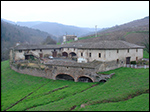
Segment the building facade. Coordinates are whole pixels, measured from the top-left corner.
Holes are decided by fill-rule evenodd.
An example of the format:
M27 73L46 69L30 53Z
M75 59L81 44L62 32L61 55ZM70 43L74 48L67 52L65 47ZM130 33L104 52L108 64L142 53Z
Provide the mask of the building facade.
M113 61L117 61L118 63L122 62L124 63L128 63L131 61L136 61L143 58L143 46L140 46L123 41L100 41L102 42L94 43L73 43L61 45L19 45L15 47L10 50L10 60L16 60L14 61L20 60L24 60L26 59L25 54L28 53L32 53L35 57L40 58L46 57L46 55L48 56L59 57L63 57L70 58L75 57L77 58L77 62L91 62L95 60L105 62Z
M20 68L17 69L12 66L12 70L13 69L18 72L37 76L44 77L56 80L62 78L77 81L75 82L85 80L89 82L98 82L104 79L98 74L96 73L115 69L121 67L122 67L126 64L130 64L131 61L138 61L138 60L143 58L143 46L140 46L123 41L100 41L102 42L94 43L73 43L61 45L19 45L14 47L10 49L10 65L17 62L21 60L28 60L34 57L35 58L42 60L49 57L53 55L54 59L49 61L43 64L47 67L43 70L45 71L33 70L29 70L35 72L28 72L28 69L21 70ZM65 61L65 59L71 59L75 61ZM55 60L55 58L61 58L63 60Z
M63 43L66 43L64 42L72 40L77 41L78 40L77 36L73 35L63 35Z

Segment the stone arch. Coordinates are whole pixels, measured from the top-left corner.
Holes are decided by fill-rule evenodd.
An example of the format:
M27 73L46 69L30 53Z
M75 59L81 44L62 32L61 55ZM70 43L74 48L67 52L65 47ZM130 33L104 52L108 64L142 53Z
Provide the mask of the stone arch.
M78 55L74 52L70 52L69 55L72 57Z
M57 74L55 77L56 80L68 80L75 81L73 76L68 74L60 73L61 74Z
M62 56L68 57L68 53L66 52L62 52Z
M94 82L92 79L92 78L85 76L82 76L78 77L77 81L80 82Z
M105 83L107 80L105 79L101 79L99 82Z

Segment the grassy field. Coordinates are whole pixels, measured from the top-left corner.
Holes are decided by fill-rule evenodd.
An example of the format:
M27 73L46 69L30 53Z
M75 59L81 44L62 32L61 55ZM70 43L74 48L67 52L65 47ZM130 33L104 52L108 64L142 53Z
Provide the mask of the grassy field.
M10 69L9 65L9 61L2 61L1 64L1 103L1 110L14 111L71 111L69 110L76 111L109 111L113 110L118 111L149 111L149 69L145 69L121 68L109 71L103 73L115 73L115 75L105 83L91 83L77 82L61 80L54 80L22 74L16 72Z

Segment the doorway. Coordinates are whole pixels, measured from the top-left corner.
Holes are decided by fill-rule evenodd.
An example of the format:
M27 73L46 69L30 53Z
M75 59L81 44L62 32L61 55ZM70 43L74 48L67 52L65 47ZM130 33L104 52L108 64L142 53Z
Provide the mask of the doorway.
M43 53L39 53L41 59L43 57Z
M130 58L132 57L126 57L126 64L130 64Z
M53 57L56 57L57 55L57 51L53 51L52 54Z

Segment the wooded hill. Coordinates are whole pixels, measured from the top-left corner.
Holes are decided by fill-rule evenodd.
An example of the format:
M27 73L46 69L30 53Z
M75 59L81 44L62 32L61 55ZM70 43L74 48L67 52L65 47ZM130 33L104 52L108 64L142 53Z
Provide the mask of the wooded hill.
M30 44L40 44L45 41L43 40L46 39L47 36L51 36L51 37L53 36L47 33L42 31L29 28L25 27L23 27L16 25L8 23L2 20L1 21L1 61L4 60L10 59L9 58L9 48L15 46L16 43L19 42L23 44L27 43Z
M67 34L68 35L77 35L78 37L84 35L88 33L96 31L95 30L95 28L78 27L77 26L67 25L66 25L54 22L48 22L36 21L32 21L30 22L16 22L16 24L22 26L26 26L30 28L42 30L40 31L43 31L53 35L57 37L55 40L59 40L57 39L62 38L62 36ZM97 29L100 30L100 28Z
M102 31L100 31L96 34L99 36L95 37L95 34L92 35L88 35L84 37L78 39L80 40L76 42L95 42L103 40L124 40L128 42L140 45L143 45L143 42L149 42L149 17L150 16L146 17L142 19L137 20L124 24L117 26L112 27Z

